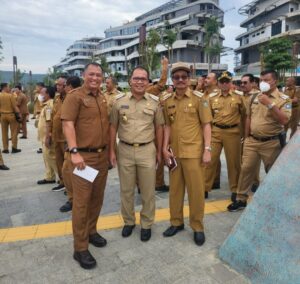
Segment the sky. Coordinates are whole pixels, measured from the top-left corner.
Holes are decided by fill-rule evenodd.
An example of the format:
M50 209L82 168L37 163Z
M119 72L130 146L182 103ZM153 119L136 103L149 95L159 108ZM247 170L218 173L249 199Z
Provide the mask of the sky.
M60 61L61 58L65 56L67 48L76 40L90 36L99 36L104 37L104 30L112 26L118 26L129 20L134 20L134 18L158 6L167 2L167 0L93 0L13 0L0 0L1 7L0 28L0 36L2 40L4 60L0 64L0 70L12 71L12 56L15 55L18 59L18 68L22 71L37 73L46 73L48 69ZM238 9L242 6L250 2L250 0L220 0L220 6L224 11L228 10L225 14L225 28L222 29L222 34L226 37L224 45L233 48L238 47L238 42L234 40L236 36L244 31L238 24L246 18L238 14ZM221 62L229 65L229 70L233 70L233 54L222 58Z

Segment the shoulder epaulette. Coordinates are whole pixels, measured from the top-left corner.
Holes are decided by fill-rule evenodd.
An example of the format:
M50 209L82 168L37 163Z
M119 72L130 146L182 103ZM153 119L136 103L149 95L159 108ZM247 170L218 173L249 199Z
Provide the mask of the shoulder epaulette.
M240 96L243 96L245 94L241 91L235 90L234 93Z
M193 91L193 94L198 97L201 98L204 96L204 93L197 91Z
M209 98L216 97L214 96L218 95L218 92L213 92L209 94Z
M251 90L249 94L252 95L256 95L260 93L260 91L258 90L253 90L252 92Z
M159 101L159 97L155 96L156 95L149 94L149 97L158 102Z
M117 100L127 95L124 93L119 93L119 94L115 96L116 101Z
M280 97L285 100L289 99L290 97L284 94L280 94Z
M172 93L168 93L164 95L163 95L161 99L163 101L164 101L171 97L172 95Z

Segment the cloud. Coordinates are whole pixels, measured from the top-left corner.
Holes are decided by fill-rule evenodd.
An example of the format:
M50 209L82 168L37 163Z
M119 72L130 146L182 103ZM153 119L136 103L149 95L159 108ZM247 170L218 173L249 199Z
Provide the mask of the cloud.
M134 20L134 18L168 1L164 0L143 0L141 6L139 1L133 0L112 0L108 1L100 0L67 0L63 1L59 0L1 0L1 11L6 11L1 13L0 22L0 35L2 39L4 48L3 52L5 59L0 65L0 69L5 70L12 70L12 54L18 56L19 63L23 70L43 73L47 71L48 67L52 66L57 63L65 54L67 48L74 41L87 36L104 36L104 30L112 26L120 26L126 21ZM236 10L225 13L225 21L229 21L222 33L226 36L225 44L230 46L237 43L233 40L239 32L239 17ZM246 0L234 1L221 0L220 5L225 10L231 7L239 7L247 2ZM230 14L230 20L226 17ZM231 22L233 18L236 22Z

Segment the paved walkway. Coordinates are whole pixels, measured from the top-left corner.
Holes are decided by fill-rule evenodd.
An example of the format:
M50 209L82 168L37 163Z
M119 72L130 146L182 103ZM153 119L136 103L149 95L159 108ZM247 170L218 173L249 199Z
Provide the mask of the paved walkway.
M186 230L169 239L163 238L162 233L169 223L168 193L156 193L157 210L156 215L156 222L153 228L153 236L149 242L143 244L139 239L139 225L135 230L133 235L127 239L123 239L120 234L120 229L122 222L119 212L120 205L119 192L119 183L116 170L110 171L106 190L104 205L98 224L99 231L108 241L108 247L98 249L91 247L91 251L97 260L98 264L97 268L91 271L83 271L72 258L72 245L70 213L60 213L58 209L67 200L62 192L51 192L51 185L40 186L36 184L37 180L43 178L44 165L41 154L35 153L39 145L36 139L36 130L31 119L29 126L29 139L20 141L21 154L3 154L5 162L11 169L10 171L0 171L0 247L1 254L0 263L0 283L163 283L249 283L244 278L221 262L218 257L218 249L228 235L240 215L226 212L226 208L230 194L228 190L226 163L222 162L222 189L211 192L206 207L205 226L207 240L204 246L199 248L194 244L191 230L186 219ZM140 209L140 197L136 195L136 211ZM184 214L188 216L187 207Z

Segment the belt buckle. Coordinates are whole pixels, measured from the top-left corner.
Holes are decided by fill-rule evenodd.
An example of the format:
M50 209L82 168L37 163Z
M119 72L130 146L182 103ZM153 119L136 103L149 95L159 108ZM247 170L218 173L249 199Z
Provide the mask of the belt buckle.
M96 150L98 151L96 152L100 153L104 150L101 148Z
M139 147L141 145L137 143L135 143L134 142L133 147Z

